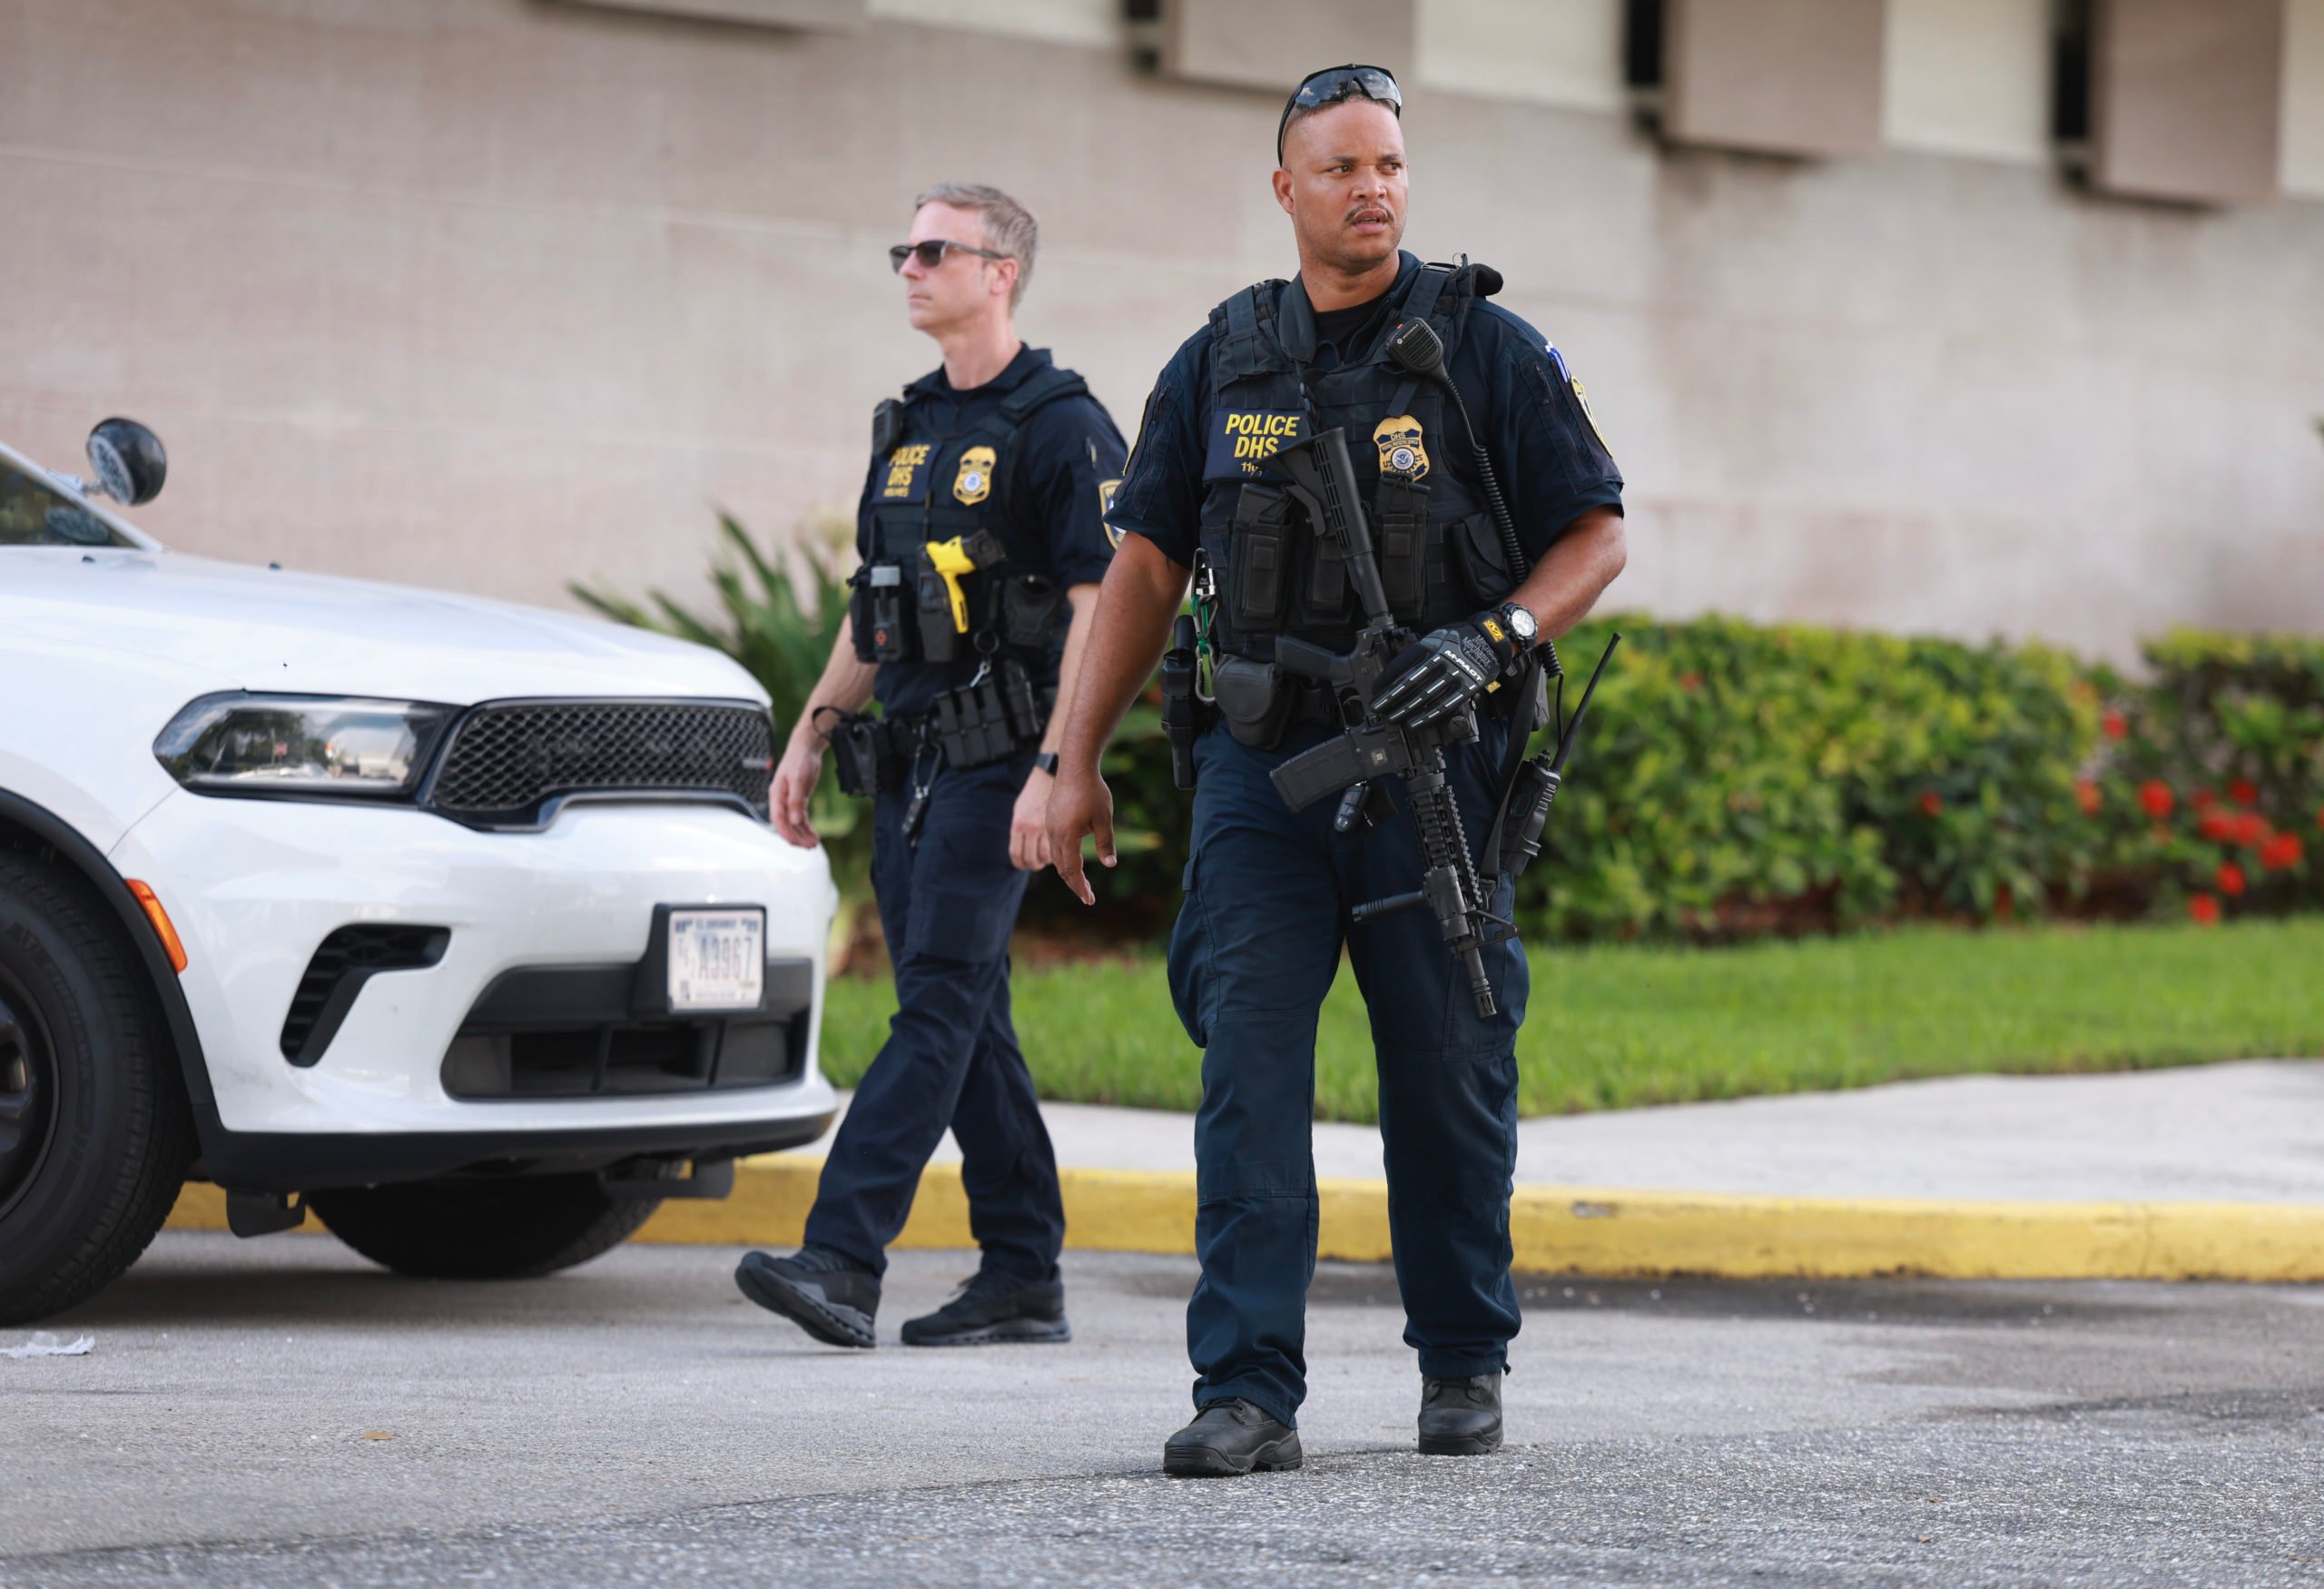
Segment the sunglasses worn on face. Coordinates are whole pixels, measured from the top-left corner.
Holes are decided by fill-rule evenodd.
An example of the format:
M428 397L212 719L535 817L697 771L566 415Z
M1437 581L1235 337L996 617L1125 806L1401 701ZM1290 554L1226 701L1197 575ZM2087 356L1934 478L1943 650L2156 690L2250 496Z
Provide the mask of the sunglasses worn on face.
M1277 152L1280 163L1287 124L1295 111L1319 108L1351 97L1363 97L1386 105L1401 118L1402 94L1393 74L1384 68L1351 64L1317 72L1304 80L1286 102L1278 127Z
M934 239L919 242L893 245L888 251L893 271L900 273L907 259L916 256L922 268L931 271L940 267L949 251L995 261L1006 259L1011 256L942 239Z

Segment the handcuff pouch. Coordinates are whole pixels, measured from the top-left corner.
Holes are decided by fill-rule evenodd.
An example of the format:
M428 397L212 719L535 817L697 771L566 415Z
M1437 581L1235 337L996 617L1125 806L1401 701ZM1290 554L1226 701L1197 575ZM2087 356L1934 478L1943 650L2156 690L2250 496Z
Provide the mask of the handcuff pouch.
M1295 702L1295 692L1276 664L1230 654L1216 658L1212 689L1219 711L1235 740L1252 748L1271 749L1280 743Z
M1053 580L1040 575L1026 574L1001 580L1000 633L1003 645L1024 651L1048 651L1061 644L1061 631L1068 619L1068 605L1065 590Z

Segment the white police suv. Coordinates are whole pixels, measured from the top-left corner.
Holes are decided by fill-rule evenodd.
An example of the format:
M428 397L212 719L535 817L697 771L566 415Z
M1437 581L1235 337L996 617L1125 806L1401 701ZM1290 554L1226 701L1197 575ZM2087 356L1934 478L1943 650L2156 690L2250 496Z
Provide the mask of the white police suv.
M764 821L773 735L763 693L728 657L621 627L488 601L172 556L118 515L158 491L166 462L150 430L109 419L90 437L91 482L47 472L0 444L0 1323L56 1312L107 1284L147 1245L189 1174L219 1184L239 1234L290 1228L311 1211L359 1252L405 1273L468 1277L537 1275L587 1259L625 1238L665 1197L721 1195L738 1155L807 1143L828 1128L834 1099L814 1063L832 887L824 856L782 844Z

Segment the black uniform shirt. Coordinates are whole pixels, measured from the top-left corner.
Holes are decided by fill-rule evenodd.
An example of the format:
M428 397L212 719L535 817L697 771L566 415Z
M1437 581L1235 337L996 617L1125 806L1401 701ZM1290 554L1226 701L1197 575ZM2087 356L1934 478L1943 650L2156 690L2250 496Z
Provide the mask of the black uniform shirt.
M1448 370L1479 428L1529 558L1537 562L1569 524L1591 508L1620 508L1623 479L1585 406L1581 388L1550 341L1519 316L1482 299L1472 305ZM1150 394L1132 458L1108 520L1116 531L1143 535L1175 563L1192 566L1205 491L1205 437L1211 388L1211 332L1207 324L1174 354ZM1406 298L1421 264L1408 252L1394 286L1372 303L1315 314L1317 370L1336 369L1345 352L1361 357ZM1439 457L1464 479L1474 478L1465 434ZM1448 403L1445 424L1460 426Z
M1019 431L997 482L997 503L1008 528L1024 542L1048 548L1048 567L1039 569L1067 587L1102 581L1115 543L1105 524L1103 492L1121 478L1126 445L1104 407L1087 394L1053 400L1035 411ZM940 366L911 385L914 427L938 434L956 434L1054 360L1048 350L1021 347L1010 363L994 379L965 392L956 391ZM940 694L970 682L978 666L973 658L950 664L882 664L875 682L875 695L889 713L914 714L930 711ZM870 545L872 506L885 460L874 459L859 505L858 546ZM1055 686L1057 657L1029 668L1037 686Z

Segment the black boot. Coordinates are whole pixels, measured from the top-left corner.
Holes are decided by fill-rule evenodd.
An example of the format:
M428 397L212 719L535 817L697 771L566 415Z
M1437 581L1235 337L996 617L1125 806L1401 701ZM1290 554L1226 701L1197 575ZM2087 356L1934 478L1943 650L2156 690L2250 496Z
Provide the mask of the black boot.
M993 1268L980 1268L943 1307L932 1313L909 1320L901 1327L901 1341L910 1346L970 1346L1000 1343L1062 1343L1071 1340L1071 1330L1064 1313L1062 1280L1033 1281Z
M1442 1377L1423 1376L1423 1397L1418 1421L1418 1451L1425 1455L1481 1455L1498 1450L1502 1443L1502 1372L1469 1377Z
M1205 1406L1189 1425L1169 1437L1165 1446L1164 1472L1170 1476L1233 1476L1250 1473L1298 1469L1304 1465L1304 1455L1297 1433L1247 1402L1231 1398Z
M873 1325L881 1290L880 1278L850 1258L831 1249L809 1246L786 1258L758 1251L748 1252L738 1265L734 1279L745 1298L793 1321L816 1339L835 1346L870 1349L877 1344Z

